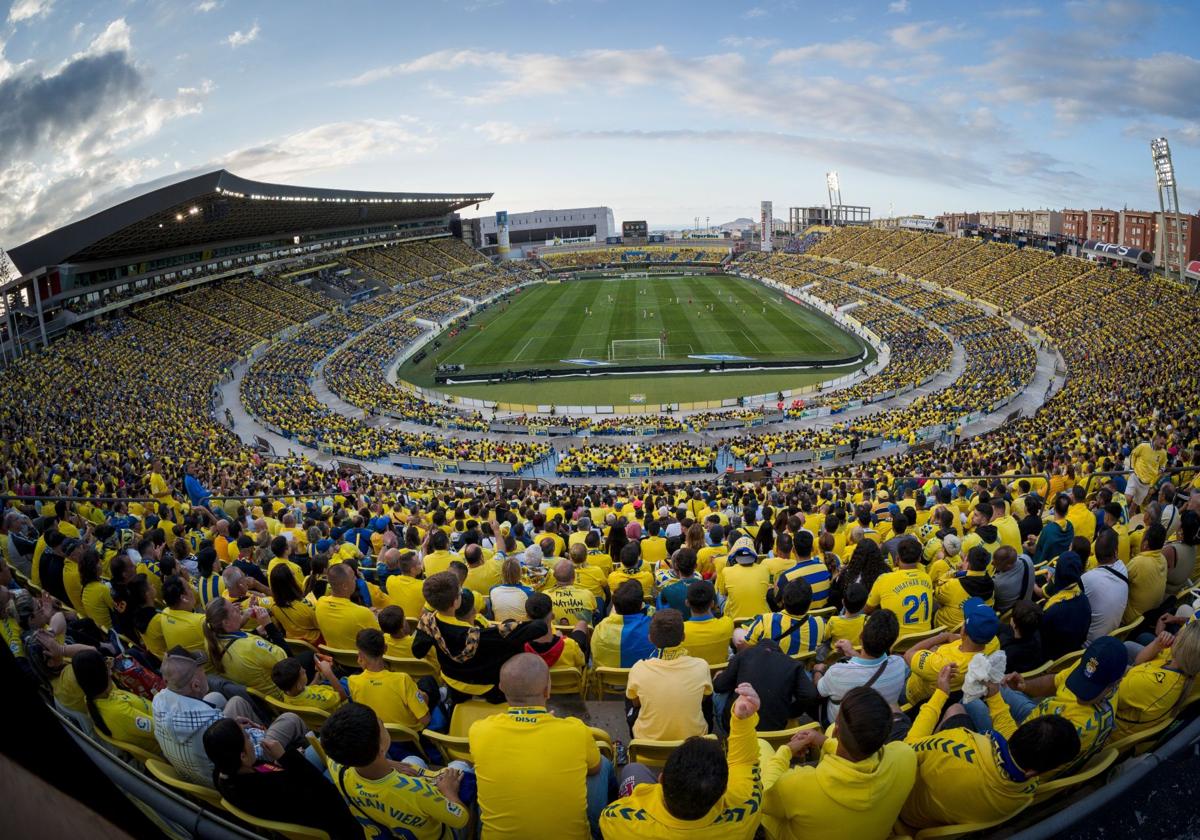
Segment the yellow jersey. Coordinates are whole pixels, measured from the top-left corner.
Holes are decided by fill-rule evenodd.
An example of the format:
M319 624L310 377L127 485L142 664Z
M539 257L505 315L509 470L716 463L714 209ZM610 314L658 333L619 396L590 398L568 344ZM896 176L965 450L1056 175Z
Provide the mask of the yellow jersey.
M393 837L402 837L414 840L442 840L450 835L445 828L460 829L466 826L470 816L466 808L446 799L429 778L404 775L394 770L381 778L373 780L360 776L356 768L343 766L330 760L329 772L335 786L348 804L349 812L361 823L366 840L380 836L380 826L388 829Z
M749 840L754 837L762 817L762 786L759 769L759 749L756 731L758 716L754 714L744 720L733 715L730 722L730 735L727 745L728 779L724 795L707 814L697 820L681 820L667 811L660 784L640 784L629 795L614 802L603 811L600 819L601 833L606 840L677 840L682 836L694 840Z
M348 677L349 693L352 701L370 706L385 723L394 723L418 730L424 726L419 720L430 712L427 703L411 676L402 672L385 670L381 671L365 671Z
M426 604L423 594L423 585L424 581L407 575L392 575L387 578L385 585L389 603L400 607L404 612L406 619L418 619Z
M536 837L590 840L586 796L588 771L600 765L600 753L588 726L579 719L556 717L542 707L509 707L508 711L478 721L470 727L468 738L478 782L479 805L482 816L482 840L520 840Z
M283 695L271 679L271 671L275 664L288 656L285 650L256 635L240 632L231 634L223 634L218 638L223 651L220 673L232 680L266 695L282 699Z
M933 603L933 590L929 575L918 569L901 569L881 575L875 580L868 597L867 606L891 610L899 619L901 637L930 629Z
M318 625L327 645L332 648L346 650L356 650L356 634L363 629L378 629L378 621L374 613L368 608L354 603L349 599L328 594L318 600L316 606L316 616Z
M97 697L94 702L100 717L109 729L114 739L135 745L155 755L162 754L154 735L153 711L150 701L132 693L113 687L107 697Z

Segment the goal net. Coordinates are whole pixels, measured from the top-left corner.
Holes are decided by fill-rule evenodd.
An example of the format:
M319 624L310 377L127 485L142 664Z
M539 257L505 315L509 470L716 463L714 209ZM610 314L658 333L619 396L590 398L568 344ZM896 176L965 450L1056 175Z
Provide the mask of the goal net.
M611 340L608 360L656 359L661 359L665 357L663 340L657 338L649 338L645 339L631 339Z

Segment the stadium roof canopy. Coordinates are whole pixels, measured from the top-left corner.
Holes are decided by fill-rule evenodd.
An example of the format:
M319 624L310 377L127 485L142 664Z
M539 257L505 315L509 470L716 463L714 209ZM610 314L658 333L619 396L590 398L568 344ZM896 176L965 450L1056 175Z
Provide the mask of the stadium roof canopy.
M492 193L396 193L312 188L250 181L220 169L151 191L53 231L10 250L8 254L22 276L46 266L114 261L238 240L248 240L309 232L387 225L440 217L490 198Z

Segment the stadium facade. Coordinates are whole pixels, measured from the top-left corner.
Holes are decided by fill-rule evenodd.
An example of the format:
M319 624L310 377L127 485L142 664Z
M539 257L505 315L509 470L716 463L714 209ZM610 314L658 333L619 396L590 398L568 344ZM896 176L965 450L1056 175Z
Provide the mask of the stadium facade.
M612 208L604 206L577 208L550 209L508 214L509 243L516 258L527 248L538 248L556 244L593 243L604 244L609 237L620 236L620 230L615 222ZM499 230L494 214L473 221L480 225L482 247L499 246Z
M451 237L460 210L490 199L492 194L476 191L453 193L382 192L315 188L250 181L222 169L160 187L50 232L8 251L2 287L4 353L17 354L30 343L43 343L75 323L138 302L233 275L325 260L335 254L396 242Z

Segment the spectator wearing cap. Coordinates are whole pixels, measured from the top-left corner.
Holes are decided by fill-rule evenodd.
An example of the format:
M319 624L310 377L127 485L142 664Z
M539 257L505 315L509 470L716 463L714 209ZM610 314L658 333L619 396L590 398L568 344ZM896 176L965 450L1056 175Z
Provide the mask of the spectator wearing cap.
M708 662L690 655L684 646L684 621L681 613L668 609L656 613L650 622L649 638L656 650L656 655L633 664L630 671L626 691L626 716L633 737L661 741L682 740L707 733L712 713L712 684Z
M832 578L828 567L822 559L812 557L814 540L810 532L801 529L796 535L793 542L793 549L798 559L791 567L780 573L776 579L774 593L777 600L790 580L803 579L808 583L812 594L811 609L820 609L827 606Z
M716 591L722 600L724 614L734 619L748 618L771 611L766 597L771 585L770 573L766 566L760 563L751 538L743 537L735 542L729 554L730 563L719 570L716 580Z
M960 690L966 676L968 663L978 653L990 654L999 648L997 637L1000 623L993 609L979 598L969 598L962 605L964 620L962 629L958 633L946 632L918 642L904 656L912 672L906 685L906 695L908 702L916 704L929 699L936 688L940 672L948 665L956 667L951 682L952 691Z
M1068 720L1074 727L1080 740L1081 749L1077 759L1059 772L1064 776L1073 772L1103 747L1115 728L1114 697L1128 664L1128 655L1124 643L1112 636L1104 636L1089 644L1077 665L1068 671L1026 679L1016 672L1007 675L1000 690L1012 716L1019 724L1043 717L1054 717ZM982 701L975 700L967 704L965 709L981 732L991 728L991 716Z
M710 664L721 665L728 661L733 630L733 620L727 616L715 616L716 594L712 583L704 580L695 580L686 585L686 611L681 611L687 618L684 624L684 644L690 655L703 659Z
M1049 596L1042 606L1043 614L1040 631L1043 649L1047 659L1054 659L1084 647L1091 621L1091 606L1087 595L1080 583L1083 573L1083 563L1079 555L1071 550L1060 555L1056 564L1052 583L1047 585L1046 591Z

